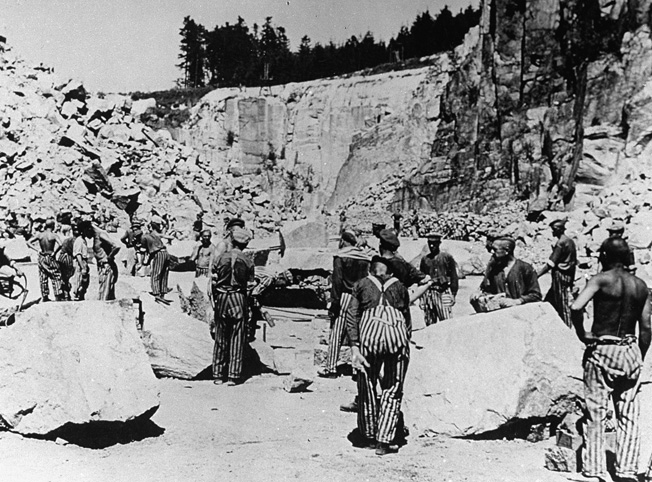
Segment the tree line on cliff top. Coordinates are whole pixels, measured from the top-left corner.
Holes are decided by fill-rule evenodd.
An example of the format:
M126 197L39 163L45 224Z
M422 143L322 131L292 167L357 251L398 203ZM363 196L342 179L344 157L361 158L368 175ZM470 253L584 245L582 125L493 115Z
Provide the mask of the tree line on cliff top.
M460 44L468 30L479 23L480 12L470 6L454 16L446 6L434 17L427 11L418 15L410 27L405 26L387 43L376 40L370 31L362 36L353 36L343 43L313 44L307 35L303 37L296 51L291 50L285 27L272 24L272 17L268 17L262 26L255 24L250 28L240 16L235 24L226 23L209 30L188 16L184 18L180 31L181 41L178 67L182 70L182 78L178 80L179 87L187 88L249 86L266 86L340 75L376 67L382 64L397 63L449 50Z

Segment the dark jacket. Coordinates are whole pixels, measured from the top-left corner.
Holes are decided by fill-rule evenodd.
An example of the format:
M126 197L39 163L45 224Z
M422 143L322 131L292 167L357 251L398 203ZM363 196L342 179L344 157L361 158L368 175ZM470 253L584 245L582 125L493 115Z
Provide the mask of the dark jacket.
M517 258L509 273L505 274L504 270L493 263L491 268L484 278L480 287L482 291L491 294L505 293L507 297L514 299L520 299L523 303L536 302L541 300L542 296L538 281L537 273L530 264L518 259Z

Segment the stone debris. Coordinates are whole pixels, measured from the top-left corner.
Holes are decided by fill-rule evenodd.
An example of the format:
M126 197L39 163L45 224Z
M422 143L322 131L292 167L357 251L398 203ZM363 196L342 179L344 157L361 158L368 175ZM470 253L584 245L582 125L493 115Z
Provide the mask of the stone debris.
M15 324L0 330L0 422L2 428L23 434L47 434L67 424L82 424L92 422L126 422L155 412L159 404L159 392L158 385L136 327L137 311L131 301L120 300L112 302L85 301L39 304L18 315Z
M0 53L0 149L0 229L8 212L28 213L36 220L54 216L63 209L71 209L80 214L92 215L110 232L117 226L128 227L128 214L134 213L147 220L153 207L159 213L169 213L168 234L177 239L192 237L192 224L197 213L203 209L205 226L220 234L225 217L242 216L259 237L278 231L282 221L300 219L304 215L284 208L266 193L269 187L253 176L236 177L227 170L211 167L201 159L198 152L173 140L167 131L157 132L140 123L138 116L150 100L132 103L129 98L119 95L92 95L77 81L60 81L48 70L27 64L7 48Z
M534 303L485 314L477 314L435 324L414 333L410 364L405 385L404 409L406 420L416 428L416 434L443 434L453 436L468 436L490 432L512 422L531 418L562 417L575 406L575 401L583 397L581 364L582 346L574 333L566 327L548 303Z
M312 378L307 375L302 369L295 369L292 373L284 378L283 383L283 387L285 391L289 393L293 393L306 392L308 388L313 382Z

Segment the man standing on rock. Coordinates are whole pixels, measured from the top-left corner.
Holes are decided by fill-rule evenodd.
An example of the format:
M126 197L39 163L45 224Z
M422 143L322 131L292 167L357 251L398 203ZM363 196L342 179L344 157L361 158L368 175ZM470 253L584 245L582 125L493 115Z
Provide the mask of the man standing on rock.
M57 261L59 262L62 284L62 298L67 301L71 301L71 283L70 281L74 273L73 254L74 237L73 236L72 227L70 227L70 236L63 239L60 250L58 252L58 256Z
M351 314L348 318L347 329L352 351L352 365L358 370L358 390L360 401L358 411L358 428L364 439L362 446L366 448L375 448L377 455L385 455L398 451L390 445L395 438L399 422L404 382L409 360L409 343L412 328L409 307L409 294L406 287L392 275L392 268L388 259L376 255L371 261L370 276L363 278L355 284L352 295ZM377 397L377 386L380 382L381 392Z
M393 227L398 237L400 235L401 227L401 223L403 216L400 212L396 211L397 212L394 212L392 216L393 222Z
M452 309L459 287L456 261L449 253L440 251L442 235L434 233L427 236L430 253L422 258L420 266L420 272L430 275L432 282L431 287L427 290L422 299L422 305L424 309L426 325L430 325L438 321L450 318Z
M144 251L148 256L146 264L151 266L150 271L151 293L158 302L168 303L165 297L169 291L168 282L170 263L170 259L166 248L161 238L163 221L159 216L153 216L150 222L151 231L142 237L142 247Z
M211 242L211 234L210 230L202 230L200 237L200 243L195 246L190 258L195 264L195 277L197 278L203 276L209 276L210 264L210 260L213 255L215 247Z
M613 237L623 239L627 242L627 238L624 234L625 230L625 226L623 221L615 219L607 229L609 237ZM624 267L633 274L637 273L636 272L635 261L635 257L633 252L630 247L630 252L627 263Z
M231 231L232 249L220 255L211 265L211 280L212 297L214 305L214 320L211 326L211 332L215 341L213 357L213 375L215 384L226 383L231 386L242 383L243 356L246 337L246 326L248 299L248 283L253 283L255 274L253 261L242 252L253 237L249 231L240 227L236 227Z
M198 212L200 213L197 213L196 219L193 223L193 232L195 236L195 240L199 240L204 229L203 228L203 212Z
M120 248L116 246L104 231L95 226L89 221L83 221L81 224L81 231L84 237L91 239L93 253L97 266L99 282L99 290L98 299L107 301L115 299L115 287L118 277L118 269L115 261L115 257Z
M584 357L584 381L587 418L584 434L583 471L584 476L608 480L604 443L605 424L609 395L613 399L617 421L617 440L615 469L618 480L636 481L640 450L639 416L640 404L637 394L639 389L639 378L651 338L649 292L645 282L625 270L629 258L630 248L622 238L609 238L601 245L599 257L604 270L592 278L571 306L573 323L579 338L587 346ZM590 332L585 332L583 324L583 309L593 299L594 315L593 325ZM638 341L636 335L637 324L639 333Z
M125 232L120 241L128 248L128 260L127 271L132 276L136 275L141 265L140 258L141 260L140 246L143 234L142 229L142 222L134 216L131 221L131 226Z
M481 291L492 295L505 294L499 300L499 308L504 308L542 300L542 296L536 272L530 264L514 257L514 252L516 244L514 238L502 237L495 240L493 244L493 256L489 263L489 267L480 286Z
M74 240L73 246L74 276L72 285L73 291L73 298L79 301L84 300L89 285L90 279L88 259L88 249L86 241L80 232L79 223L74 223L72 229Z
M551 271L552 281L550 289L546 295L545 300L552 305L567 326L572 327L570 307L575 278L575 273L577 262L577 256L575 243L572 239L565 235L565 220L558 219L550 223L553 235L557 240L553 247L552 253L547 263L538 273L539 278L549 271Z
M50 301L49 296L49 283L51 281L55 299L59 301L63 299L62 282L60 268L55 256L61 245L59 237L54 233L55 223L54 219L50 218L45 221L45 230L34 237L28 242L28 246L36 250L37 243L39 247L38 267L42 301Z
M329 347L325 370L318 372L319 376L326 378L337 378L337 363L346 331L346 321L352 298L351 294L355 283L368 275L370 258L364 250L357 246L357 238L353 232L346 230L341 233L340 249L333 259L332 283L329 316L331 320L331 326L329 340Z

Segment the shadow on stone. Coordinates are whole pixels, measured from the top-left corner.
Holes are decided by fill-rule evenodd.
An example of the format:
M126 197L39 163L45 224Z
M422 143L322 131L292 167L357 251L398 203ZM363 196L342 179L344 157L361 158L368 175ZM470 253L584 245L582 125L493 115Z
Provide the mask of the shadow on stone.
M72 444L91 449L102 449L119 444L126 444L160 436L166 431L149 418L156 412L156 408L149 413L144 414L136 419L125 422L94 422L82 424L69 423L40 438L51 440L62 439Z
M458 438L472 440L499 440L504 439L508 440L523 439L532 442L538 442L553 436L562 418L556 417L535 417L524 419L515 419L508 422L497 429L467 436L453 437Z

